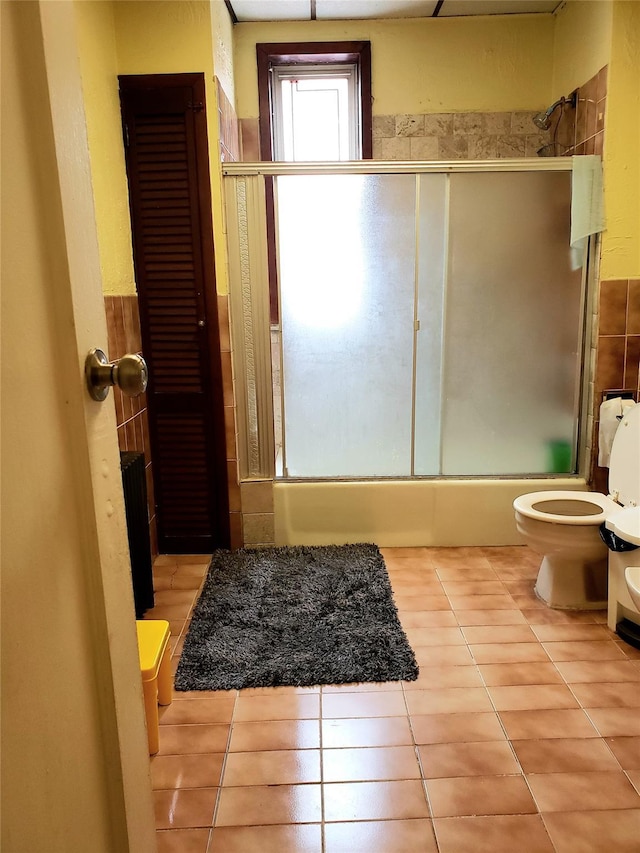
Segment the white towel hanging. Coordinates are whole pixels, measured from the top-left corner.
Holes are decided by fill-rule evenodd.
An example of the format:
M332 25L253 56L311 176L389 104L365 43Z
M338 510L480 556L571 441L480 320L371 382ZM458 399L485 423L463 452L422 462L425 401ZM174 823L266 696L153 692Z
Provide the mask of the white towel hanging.
M601 467L609 467L611 450L615 434L626 409L634 405L634 401L618 397L603 401L600 407L599 436L599 450L598 465Z

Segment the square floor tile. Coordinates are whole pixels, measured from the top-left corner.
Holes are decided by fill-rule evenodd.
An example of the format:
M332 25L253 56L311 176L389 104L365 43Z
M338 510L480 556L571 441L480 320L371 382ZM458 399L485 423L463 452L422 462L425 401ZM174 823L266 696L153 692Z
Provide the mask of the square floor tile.
M587 714L602 737L640 736L640 712L635 708L599 708L597 709L588 709Z
M497 713L479 712L471 713L418 715L412 716L411 723L416 744L498 741L506 738Z
M640 737L623 737L606 738L606 743L613 752L622 768L627 771L640 770Z
M411 820L365 821L326 824L324 831L325 837L325 853L438 853L431 820L427 819L413 819Z
M521 606L521 611L528 624L532 625L557 624L575 624L582 623L595 624L596 620L595 611L584 611L580 612L572 611L555 610L550 608L538 601L536 606Z
M493 707L486 689L482 687L458 688L448 688L408 691L406 695L407 707L410 715L431 714L439 714L471 712L493 711Z
M538 641L531 627L527 625L492 625L490 626L467 626L462 629L466 642L470 644L482 644L497 643L501 644L510 643L537 643Z
M549 642L543 643L543 647L552 661L591 661L624 660L625 656L621 649L612 640L602 641L581 641Z
M383 718L322 720L322 749L370 747L411 745L413 741L408 719L404 716Z
M384 693L402 691L402 681L388 681L386 682L354 682L336 685L322 685L320 693L324 696L334 693L338 693L342 694L347 693L351 694L356 693Z
M511 596L506 594L488 595L450 595L449 599L454 612L460 611L481 610L508 610L515 609L514 600Z
M394 596L411 596L434 595L445 595L442 584L434 573L433 577L423 580L418 581L397 579L390 577Z
M377 781L421 779L421 775L415 748L411 746L397 746L393 747L326 749L322 751L322 769L323 782Z
M207 853L251 853L255 851L261 853L322 853L322 829L320 824L293 824L289 825L236 826L223 827L219 826L213 829L211 843Z
M320 747L320 725L318 720L297 720L295 721L280 721L246 722L234 723L230 739L229 752L241 752L272 751L292 749L316 749Z
M471 776L460 778L444 778L427 780L427 787L433 818L472 815L520 814L536 813L537 809L522 774L512 776Z
M157 853L207 853L210 833L210 829L188 829L160 830L156 832L157 849Z
M540 662L549 662L549 658L542 646L538 643L524 642L525 643L487 644L474 644L469 646L476 664Z
M464 547L434 547L429 549L429 557L432 563L437 569L444 568L458 568L462 570L481 568L491 568L490 563L479 548L463 546Z
M484 609L478 610L456 610L455 615L460 626L479 626L502 625L526 625L527 621L522 613L514 607L513 609L491 610Z
M577 641L596 641L612 639L614 635L604 626L593 624L548 624L532 626L532 629L540 642Z
M242 692L237 700L233 720L237 722L268 721L315 719L320 717L320 698L318 693L300 694L284 694L254 696L245 696Z
M229 739L230 725L204 725L164 725L160 731L160 747L158 755L192 754L201 753L225 753Z
M423 775L425 779L450 778L469 776L490 776L520 774L520 769L507 740L492 742L456 743L444 743L425 745L419 747Z
M424 667L439 666L456 666L473 665L474 662L468 647L464 645L440 646L421 646L415 645L413 649L420 668Z
M440 595L402 596L394 596L395 603L399 611L446 611L452 609L449 599L443 594Z
M414 593L408 594L402 588L393 590L393 597L396 607L400 613L407 612L423 611L424 610L431 611L450 610L440 584L440 588L425 590L419 594ZM443 606L435 606L436 602L440 602Z
M364 717L368 718L401 716L407 712L402 691L393 692L351 693L328 693L322 695L322 716L327 719L354 718Z
M442 582L449 581L455 582L496 581L497 577L496 573L493 568L485 564L480 564L476 568L449 566L451 567L436 567L436 573Z
M615 772L619 770L619 765L615 757L608 748L604 740L597 738L549 738L540 740L520 740L512 741L512 745L525 774L538 773L597 772Z
M450 627L436 626L434 627L410 628L405 628L406 635L411 645L426 646L442 646L465 645L466 641L459 627Z
M440 853L516 853L554 853L554 849L543 823L539 815L503 815L498 816L441 818L433 821Z
M606 708L610 707L629 708L640 708L640 686L636 683L628 682L622 683L576 684L572 685L572 690L580 703L585 708Z
M321 782L320 751L311 749L307 750L295 750L245 752L232 753L227 756L222 784L226 787L235 787L251 785L289 785Z
M325 821L338 822L368 820L392 820L430 817L422 781L410 781L397 781L329 783L323 785Z
M458 623L452 610L431 610L429 611L404 611L399 614L400 620L402 625L405 630L410 628L447 627L457 627Z
M632 661L624 660L617 661L592 661L556 662L556 668L568 684L576 683L599 682L603 683L631 681L636 682L640 681L640 670Z
M188 828L210 827L213 822L213 816L219 789L215 788L198 788L196 789L183 789L154 791L153 796L157 829Z
M530 662L526 663L483 664L479 667L481 674L488 687L499 686L534 685L543 684L563 684L563 679L556 667L550 662Z
M221 754L166 755L157 755L151 759L151 772L152 786L154 790L179 788L217 787L220 783L222 767L225 755Z
M626 809L640 808L640 797L629 781L624 773L620 772L551 773L527 775L527 780L540 812L589 811L599 809Z
M487 689L497 711L548 709L555 709L578 708L578 703L572 693L566 685L558 684L536 684L538 685L500 686L492 686Z
M309 823L320 822L322 814L320 785L286 785L224 788L220 789L220 795L215 826L228 826Z
M558 813L547 813L544 817L544 823L558 853L623 853L637 853L640 828L640 810L610 810L586 812Z
M173 702L169 705L159 709L159 720L161 725L218 724L230 723L234 712L235 698L206 698L185 699Z
M488 580L457 580L447 580L442 583L445 593L449 596L465 596L504 595L508 593L502 582L496 579Z
M424 667L420 670L417 680L410 682L403 682L404 691L465 687L484 687L478 667L474 666L454 666L432 666Z
M583 710L570 709L554 710L508 711L500 712L500 718L506 730L508 736L511 740L555 738L562 738L597 737L598 733Z

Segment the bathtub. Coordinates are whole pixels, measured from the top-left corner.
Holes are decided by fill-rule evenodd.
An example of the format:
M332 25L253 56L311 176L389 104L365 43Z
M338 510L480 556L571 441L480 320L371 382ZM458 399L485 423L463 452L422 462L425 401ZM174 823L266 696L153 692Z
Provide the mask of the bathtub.
M314 545L371 542L384 547L413 546L493 546L522 544L516 529L512 502L519 495L537 490L560 489L587 490L584 478L561 478L493 479L325 481L276 481L274 485L275 545Z

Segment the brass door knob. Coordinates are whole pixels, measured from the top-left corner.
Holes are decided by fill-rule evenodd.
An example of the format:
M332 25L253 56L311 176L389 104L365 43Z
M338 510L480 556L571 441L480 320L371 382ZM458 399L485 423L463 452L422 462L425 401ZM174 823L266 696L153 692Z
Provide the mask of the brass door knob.
M89 394L95 401L103 401L107 397L110 386L116 385L128 396L135 397L145 392L148 382L148 370L146 362L142 356L135 354L127 354L113 362L109 362L106 356L102 350L97 348L90 350L85 361L85 375Z

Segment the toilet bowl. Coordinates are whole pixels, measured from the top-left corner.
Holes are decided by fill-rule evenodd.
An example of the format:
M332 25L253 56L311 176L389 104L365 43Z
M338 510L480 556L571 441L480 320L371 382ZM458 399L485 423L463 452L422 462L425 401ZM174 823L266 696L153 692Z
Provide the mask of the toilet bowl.
M609 495L590 492L568 491L548 491L524 494L514 500L516 526L524 541L535 551L543 556L534 591L550 607L562 609L601 609L607 607L607 567L608 549L600 536L599 529L609 516L627 506L637 506L640 502L640 403L627 410L615 434L610 456Z

